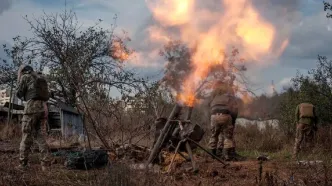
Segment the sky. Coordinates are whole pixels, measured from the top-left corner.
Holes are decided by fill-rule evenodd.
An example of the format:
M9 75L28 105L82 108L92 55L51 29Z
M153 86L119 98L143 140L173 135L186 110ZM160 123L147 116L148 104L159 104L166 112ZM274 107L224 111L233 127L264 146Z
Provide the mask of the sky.
M286 27L289 34L289 44L281 56L277 59L267 62L268 65L250 65L248 69L247 75L254 85L253 89L258 93L269 93L269 88L273 80L278 91L289 84L291 78L295 76L298 71L305 73L316 66L317 55L325 55L332 58L331 52L327 46L332 46L332 37L330 37L332 29L332 21L326 18L326 12L324 12L323 1L319 0L253 0L262 15L271 22L280 30L285 30ZM85 28L92 25L99 19L103 20L101 27L110 28L115 14L117 17L117 31L125 30L132 40L129 44L133 49L139 52L135 59L141 63L132 62L131 67L141 74L154 78L160 78L162 75L163 63L162 59L155 59L158 49L146 43L147 36L146 30L154 21L145 0L67 0L67 7L72 8L77 14L79 20ZM65 0L0 0L0 44L13 44L12 38L18 35L27 37L31 36L28 25L23 18L24 15L39 17L44 11L48 13L64 11L65 5ZM269 1L271 6L268 9L262 2ZM273 7L280 7L287 11L286 14L279 11L280 9ZM0 50L0 57L4 55ZM210 0L214 2L219 0Z

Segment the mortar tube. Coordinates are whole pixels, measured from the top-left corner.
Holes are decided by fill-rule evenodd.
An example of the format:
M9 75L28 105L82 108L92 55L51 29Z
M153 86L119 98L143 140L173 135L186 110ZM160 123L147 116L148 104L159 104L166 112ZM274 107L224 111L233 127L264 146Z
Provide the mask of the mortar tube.
M190 120L192 114L193 108L194 107L186 107L188 108L187 113L185 120Z
M157 155L160 151L161 150L160 148L162 144L163 144L165 139L164 139L167 134L166 133L171 124L171 120L175 119L176 116L178 116L182 109L182 106L178 104L176 104L173 109L163 129L158 138L158 139L155 144L148 159L146 167L147 167L153 162Z

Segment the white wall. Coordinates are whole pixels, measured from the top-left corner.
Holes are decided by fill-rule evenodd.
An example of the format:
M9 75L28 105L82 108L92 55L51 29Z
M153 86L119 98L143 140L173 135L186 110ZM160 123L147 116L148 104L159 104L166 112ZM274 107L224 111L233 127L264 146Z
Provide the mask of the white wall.
M269 125L276 129L279 128L279 120L274 119L268 120L250 120L243 118L238 118L236 121L236 125L246 126L251 125L257 125L260 130L265 129L266 125Z
M0 105L2 106L7 102L9 102L10 98L10 89L2 89L4 90L0 90ZM13 98L13 103L16 104L22 105L21 101L17 98L14 90L13 89L12 96L13 94L12 100Z

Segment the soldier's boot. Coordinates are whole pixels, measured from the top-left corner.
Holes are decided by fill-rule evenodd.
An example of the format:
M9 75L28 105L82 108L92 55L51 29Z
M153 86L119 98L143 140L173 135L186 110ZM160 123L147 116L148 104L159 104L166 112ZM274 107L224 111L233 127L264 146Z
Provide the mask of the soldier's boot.
M231 161L232 159L231 148L224 148L223 151L223 157L225 161Z
M237 155L236 151L234 147L232 149L231 147L231 151L230 149L232 156L233 160L240 161L244 161L246 158L245 157L238 154Z
M217 150L215 149L210 149L211 154L214 154L212 155L217 156ZM213 156L213 158L214 158L214 157Z
M223 148L217 148L217 152L216 153L219 158L221 158L223 155Z

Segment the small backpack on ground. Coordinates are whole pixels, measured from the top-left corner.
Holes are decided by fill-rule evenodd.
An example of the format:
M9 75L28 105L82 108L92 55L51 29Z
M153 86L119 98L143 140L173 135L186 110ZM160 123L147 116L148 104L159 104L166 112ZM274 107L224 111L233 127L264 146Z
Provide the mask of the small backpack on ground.
M299 112L300 118L309 118L314 117L314 113L313 112L314 106L312 104L308 103L301 103L299 106Z
M31 88L29 87L26 98L26 102L27 101L31 99L36 100L48 101L49 99L49 95L48 84L44 76L39 74L32 74L32 75L35 80L32 85Z

